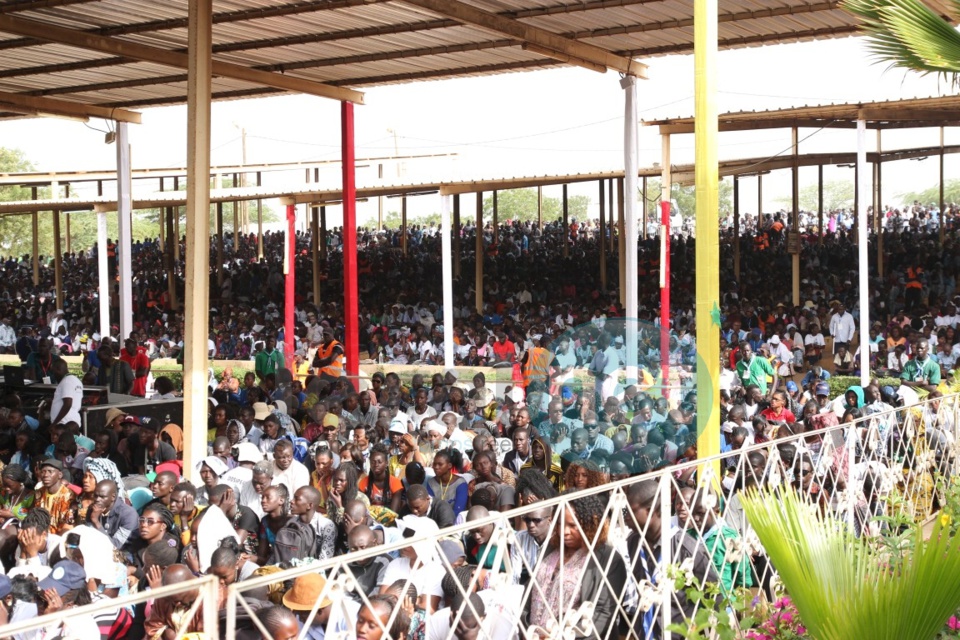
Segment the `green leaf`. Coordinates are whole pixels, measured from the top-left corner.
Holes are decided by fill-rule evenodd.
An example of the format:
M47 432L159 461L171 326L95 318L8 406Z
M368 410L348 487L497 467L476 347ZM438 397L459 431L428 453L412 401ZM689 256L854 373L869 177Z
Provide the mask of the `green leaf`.
M934 637L946 621L960 606L960 537L952 536L937 523L930 539L925 541L918 527L911 531L912 552L907 553L895 572L887 568L889 556L882 547L867 539L856 539L844 524L824 516L791 491L780 495L763 494L753 491L743 496L742 501L747 518L756 531L811 636L817 640L843 640L866 638L873 640L928 640Z

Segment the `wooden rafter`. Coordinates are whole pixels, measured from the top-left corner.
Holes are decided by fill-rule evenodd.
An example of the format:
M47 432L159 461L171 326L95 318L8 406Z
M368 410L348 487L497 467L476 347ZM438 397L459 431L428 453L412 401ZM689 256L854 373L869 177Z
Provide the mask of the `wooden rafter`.
M555 58L563 62L575 64L581 60L594 66L599 66L642 78L646 77L647 65L632 59L592 45L567 38L555 33L522 22L480 9L456 0L404 0L405 3L422 8L437 14L495 33L508 36L537 47L539 52L547 55L552 52Z
M46 41L59 43L118 56L184 69L188 68L189 60L187 54L91 34L35 21L0 14L0 31L24 35ZM240 65L218 61L213 61L212 66L213 74L259 85L344 101L363 103L363 94L358 91L297 78L253 69Z
M113 108L79 103L64 100L4 92L0 92L0 110L7 110L22 113L28 115L49 115L81 118L86 119L92 117L139 124L141 120L141 113L119 108Z

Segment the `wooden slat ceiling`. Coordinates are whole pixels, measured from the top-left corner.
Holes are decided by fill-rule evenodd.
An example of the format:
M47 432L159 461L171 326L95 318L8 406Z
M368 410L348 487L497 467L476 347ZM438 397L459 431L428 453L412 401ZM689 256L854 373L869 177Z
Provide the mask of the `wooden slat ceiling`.
M402 2L390 0L214 0L214 59L337 86L360 87L455 77L485 75L559 66L561 62L523 48L521 41ZM0 92L56 97L81 103L131 108L183 103L186 95L186 71L75 47L0 33ZM465 0L464 4L636 60L693 50L692 0ZM188 0L10 0L0 4L0 14L168 50L186 51ZM720 4L719 44L724 49L853 35L857 26L853 17L838 8L837 0L723 0ZM278 89L220 77L213 80L215 100L278 93Z

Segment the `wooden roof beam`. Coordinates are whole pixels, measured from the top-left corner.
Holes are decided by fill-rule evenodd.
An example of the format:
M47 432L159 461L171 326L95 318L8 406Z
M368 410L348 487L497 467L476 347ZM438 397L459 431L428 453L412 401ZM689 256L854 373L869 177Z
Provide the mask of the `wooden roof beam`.
M189 65L187 54L60 27L50 24L0 14L0 31L26 36L117 56L184 69ZM217 76L230 78L272 88L362 104L363 93L354 90L258 70L227 62L212 61L212 73Z
M94 105L90 105L58 99L4 92L0 92L0 110L21 111L29 115L48 115L86 119L92 117L137 124L141 124L141 113L119 108L111 108Z
M540 49L538 52L566 63L577 60L642 78L646 78L647 65L628 57L622 56L596 46L570 39L549 31L498 14L485 11L456 0L402 0L407 4L419 7L439 15L495 33L515 38Z
M879 122L888 121L919 121L956 120L960 119L960 110L934 109L920 109L900 108L894 107L890 108L878 107L868 107L859 109L857 118L869 121Z

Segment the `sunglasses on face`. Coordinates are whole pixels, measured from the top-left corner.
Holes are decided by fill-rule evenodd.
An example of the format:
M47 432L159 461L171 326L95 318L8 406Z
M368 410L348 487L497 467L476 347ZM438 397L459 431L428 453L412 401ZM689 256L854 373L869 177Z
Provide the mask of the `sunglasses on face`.
M538 518L534 517L528 517L530 516L522 518L525 524L530 525L538 525L542 522L548 518L542 517Z

